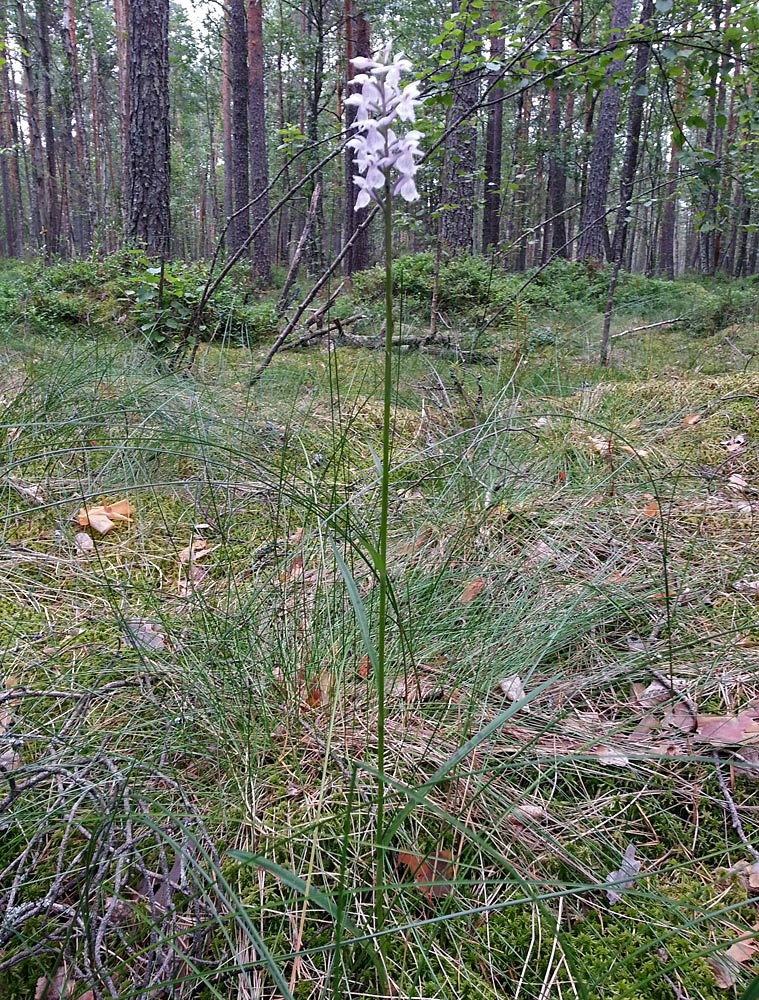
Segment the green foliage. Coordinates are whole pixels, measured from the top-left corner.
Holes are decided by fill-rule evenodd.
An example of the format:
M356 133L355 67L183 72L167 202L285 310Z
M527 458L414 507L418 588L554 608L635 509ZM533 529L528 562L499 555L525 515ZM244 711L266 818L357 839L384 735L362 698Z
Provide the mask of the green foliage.
M161 354L170 353L187 330L206 282L206 268L200 264L177 261L166 263L163 269L138 250L127 250L102 259L90 259L44 265L20 266L13 271L11 280L0 281L0 319L22 322L34 330L47 335L75 327L101 330L117 328L134 336L152 351ZM235 270L228 282L217 291L200 318L197 329L201 340L208 341L218 338L227 343L246 344L272 336L277 331L277 316L273 304L267 301L249 301L249 274L245 268Z
M189 325L194 316L194 306L202 292L202 285L198 286L196 278L183 266L174 263L164 266L147 266L142 273L135 276L136 281L124 290L124 296L131 305L132 321L143 335L150 348L158 353L163 353L174 349L179 338L185 335ZM197 327L201 334L206 333L209 327L201 320Z
M476 322L500 311L509 322L516 307L530 315L555 314L557 310L570 314L604 311L610 274L606 268L590 264L557 260L541 270L520 274L506 272L486 258L471 256L440 262L439 308L453 319ZM709 335L736 322L749 320L756 316L759 299L753 281L684 278L675 281L622 272L615 293L615 310L624 314L648 318L683 316L690 334ZM434 272L433 253L400 256L395 265L395 293L409 307L428 312L431 302ZM354 287L358 300L380 302L384 292L382 268L373 268L354 276ZM542 340L548 344L554 337L547 334Z

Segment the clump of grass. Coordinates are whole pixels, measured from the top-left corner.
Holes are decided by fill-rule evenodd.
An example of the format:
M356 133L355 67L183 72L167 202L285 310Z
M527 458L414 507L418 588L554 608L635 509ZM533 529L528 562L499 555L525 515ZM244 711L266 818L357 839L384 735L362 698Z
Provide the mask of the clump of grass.
M14 341L3 344L3 673L0 724L5 744L0 800L3 939L0 991L12 998L33 995L37 978L67 971L79 992L151 997L166 989L201 997L376 994L379 981L404 997L545 996L560 988L578 996L639 998L720 995L707 961L752 926L755 902L734 868L747 852L731 825L710 749L662 725L669 704L655 714L656 733L641 740L630 684L650 682L653 670L680 678L690 699L718 713L735 711L757 695L752 647L736 643L752 626L754 605L731 585L745 573L752 514L737 509L727 467L709 477L725 430L752 433L750 406L712 403L749 383L728 370L714 385L691 380L676 389L655 377L581 386L588 369L535 364L515 378L510 363L484 373L482 397L474 409L459 395L446 365L421 357L402 358L389 510L389 593L384 776L376 772L378 696L368 680L362 640L379 601L370 548L378 504L379 361L370 354L307 353L278 360L250 395L246 353L210 348L192 380L164 374L138 347L115 339ZM136 506L135 521L78 552L71 517L83 503L122 496ZM385 921L379 927L374 909L377 778L385 779ZM736 769L732 794L749 836L756 797L751 761L725 752ZM642 865L640 876L613 907L604 887L631 842ZM428 886L400 858L441 859ZM194 565L179 558L194 536L212 551ZM135 642L135 623L148 623L162 643ZM512 701L500 683L517 675L526 693ZM458 371L456 378L477 401L475 373ZM590 435L613 441L611 459L594 449ZM698 409L703 421L683 428L682 417ZM473 580L482 584L473 600L461 600ZM335 549L356 585L348 588Z

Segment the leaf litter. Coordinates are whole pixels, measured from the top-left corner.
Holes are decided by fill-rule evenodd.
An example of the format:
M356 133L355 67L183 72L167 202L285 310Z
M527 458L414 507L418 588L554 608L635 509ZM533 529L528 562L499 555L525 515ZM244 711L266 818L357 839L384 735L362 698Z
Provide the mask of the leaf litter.
M123 523L130 524L136 510L127 499L122 499L112 504L106 503L95 505L85 505L79 510L74 519L82 528L89 527L101 535L105 535L109 533L119 524Z

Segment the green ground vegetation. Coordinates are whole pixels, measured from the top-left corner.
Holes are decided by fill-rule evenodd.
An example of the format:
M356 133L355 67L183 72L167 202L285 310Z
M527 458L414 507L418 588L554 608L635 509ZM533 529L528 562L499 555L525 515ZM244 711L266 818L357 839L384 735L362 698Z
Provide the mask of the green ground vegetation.
M734 716L756 704L758 679L759 320L754 282L621 280L612 333L679 317L674 325L616 337L611 368L597 365L606 274L577 265L554 264L528 285L476 258L442 268L440 306L446 356L425 349L398 354L391 516L392 613L385 778L393 833L387 853L386 927L373 922L376 702L365 645L377 610L372 564L378 506L381 357L374 349L324 344L280 354L252 388L249 379L279 323L275 296L250 296L242 273L207 307L200 350L190 373L168 364L204 276L196 269L171 264L163 278L134 254L43 268L24 264L0 271L0 649L0 817L1 995L11 1000L33 997L38 977L70 977L71 995L234 997L376 995L378 981L402 997L593 997L630 1000L739 996L751 986L759 884L756 862L759 747L694 733L695 715ZM403 257L395 273L402 330L421 336L428 326L433 260ZM378 333L382 279L370 270L333 305L358 336ZM125 499L134 512L106 535L75 523L81 508ZM639 867L613 902L607 884L633 846Z

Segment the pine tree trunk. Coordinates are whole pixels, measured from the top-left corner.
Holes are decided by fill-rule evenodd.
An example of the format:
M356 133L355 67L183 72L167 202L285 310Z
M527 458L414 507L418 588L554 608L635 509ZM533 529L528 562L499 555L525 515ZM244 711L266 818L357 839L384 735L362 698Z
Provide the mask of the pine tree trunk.
M254 202L252 209L252 220L254 229L268 213L268 170L265 121L264 55L263 42L262 0L248 0L247 13L249 84L248 101L248 118L250 151L251 198ZM253 272L258 279L266 284L270 283L271 269L271 258L269 240L269 227L267 222L253 240Z
M47 217L45 170L45 162L40 123L38 86L36 73L31 59L32 47L26 23L25 13L22 0L17 0L17 19L20 56L24 72L25 93L31 164L31 204L32 236L35 246L40 249L45 246L45 221Z
M498 247L500 237L503 128L503 102L500 98L501 93L493 87L499 75L497 70L490 75L488 95L489 102L486 131L485 168L485 182L482 239L483 252L487 253L489 249ZM504 40L499 34L491 39L491 60L497 63L504 51ZM498 20L496 4L491 0L490 9L491 22Z
M49 26L47 20L47 12L45 0L37 0L36 7L40 61L43 89L43 113L46 161L47 165L47 195L46 202L47 214L45 223L46 251L48 255L58 254L60 225L57 183L57 173L51 75Z
M701 220L697 235L697 248L696 259L699 271L705 275L713 274L715 265L714 249L717 195L714 182L707 181L701 204ZM716 140L717 136L716 119L718 99L718 92L712 85L707 106L706 117L707 124L703 147L716 155ZM722 0L715 0L712 6L713 25L716 33L721 30L723 7ZM729 1L727 10L729 14Z
M128 145L127 200L128 237L143 246L150 256L166 258L170 247L170 218L169 189L170 171L168 30L169 0L130 0L128 14L129 124Z
M524 224L528 194L526 190L526 163L532 105L531 90L525 90L520 93L516 107L516 119L514 127L514 145L512 161L512 182L514 186L509 217L508 239L512 247L511 268L518 272L523 271L526 266L527 249L526 244L527 236L524 231Z
M128 228L127 187L128 179L128 156L130 109L128 44L128 0L113 0L117 62L118 104L119 131L121 162L121 195L120 202L125 232Z
M81 86L78 63L78 51L75 20L72 0L63 0L63 12L61 37L69 74L75 129L75 144L79 210L81 214L81 240L80 253L85 254L91 248L95 219L94 202L90 162L88 153Z
M442 240L448 250L469 253L474 252L474 217L476 193L475 183L476 171L476 125L474 117L479 94L479 74L475 71L469 71L452 80L453 100L446 114L447 144L443 182L443 200L446 205L442 220ZM457 65L462 58L464 45L470 40L471 31L464 31L458 50ZM453 7L454 14L459 10L459 0L454 0Z
M621 176L619 204L612 246L613 271L609 286L604 321L601 349L601 364L608 365L609 355L610 329L614 292L622 264L628 232L628 211L633 191L638 162L645 99L641 91L645 86L651 50L650 42L644 41L638 44L630 92L626 144ZM650 23L653 12L653 0L643 0L640 15L640 21L645 30Z
M225 225L232 215L234 210L233 158L231 76L231 51L229 18L227 14L224 20L221 60L221 89L222 111L223 147L224 168L223 175L224 186L223 195ZM228 252L233 252L235 243L234 233L231 226L227 229L225 240Z
M103 208L103 167L101 147L101 95L95 38L90 6L90 0L83 0L83 10L89 53L89 68L90 112L92 143L92 156L94 168L94 205L96 222L105 223Z
M678 149L673 139L670 148L665 195L660 228L657 262L657 272L661 275L673 280L675 276L675 259L674 255L676 218L676 194L679 169L678 162Z
M583 260L593 259L602 260L605 255L606 205L620 100L618 77L624 66L623 60L613 60L606 69L605 80L606 86L601 95L588 173L587 185L581 219L578 252L578 259ZM613 0L611 41L619 38L629 25L631 18L632 0Z
M548 137L549 161L549 175L548 186L550 201L550 211L552 218L550 224L552 253L560 257L567 258L568 252L566 230L565 210L566 188L565 150L561 137L561 111L558 85L554 80L549 93ZM552 51L559 51L562 47L562 21L560 16L556 16L550 35L550 47Z
M9 66L8 61L0 60L0 146L11 150L10 154L0 156L0 184L2 184L6 247L9 256L21 256L23 251L20 174L18 160L18 133L12 100ZM4 3L0 2L0 49L4 50L7 44L7 26Z
M229 16L231 71L232 115L232 168L235 219L232 228L232 246L236 252L244 243L250 234L249 215L249 154L248 102L247 30L245 0L229 0Z
M348 84L355 74L350 60L356 56L371 57L369 23L362 11L357 9L352 0L344 0L346 80L346 96L352 92ZM354 177L357 173L355 150L346 147L344 157L344 242L348 244L367 217L368 207L355 211L354 207L357 194ZM346 255L344 263L344 274L349 275L368 267L368 228L363 228L359 233ZM351 105L344 105L344 118L346 135L352 135L351 125L355 121L356 109Z
M325 0L312 0L302 6L306 31L308 50L312 57L310 68L310 81L306 89L305 126L305 133L310 144L310 156L306 165L310 170L315 166L319 156L318 144L319 136L319 115L324 82L325 24ZM318 190L316 213L307 248L308 269L313 274L320 273L324 266L323 173L318 169L311 182L310 189L310 198Z

